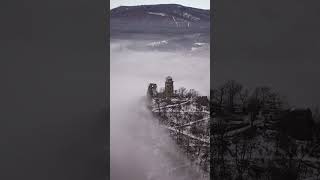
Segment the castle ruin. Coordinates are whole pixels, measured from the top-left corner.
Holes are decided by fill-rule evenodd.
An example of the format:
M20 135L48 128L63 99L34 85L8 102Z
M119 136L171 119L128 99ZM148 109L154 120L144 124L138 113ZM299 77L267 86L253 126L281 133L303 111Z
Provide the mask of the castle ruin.
M147 97L152 98L160 96L161 97L170 98L174 96L174 90L173 81L171 76L169 76L166 78L164 92L157 93L157 84L153 83L150 83L148 87L147 93Z
M148 87L147 96L148 97L152 97L150 98L157 96L158 92L157 91L157 84L153 83L150 83Z
M175 81L173 81L171 76L169 76L166 78L165 85L165 89L164 91L165 97L173 97L174 93L174 89L173 82Z

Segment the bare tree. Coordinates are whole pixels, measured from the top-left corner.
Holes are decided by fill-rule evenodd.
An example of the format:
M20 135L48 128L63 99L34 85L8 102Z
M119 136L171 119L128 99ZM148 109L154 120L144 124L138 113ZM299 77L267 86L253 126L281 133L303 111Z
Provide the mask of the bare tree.
M262 86L260 87L256 87L253 92L252 97L253 98L258 102L261 107L265 107L266 103L270 100L271 94L271 88L266 86Z
M241 138L243 139L238 139L238 140L233 142L233 146L234 144L235 148L231 148L234 150L230 150L230 153L233 158L236 170L237 170L236 179L247 179L244 177L246 172L249 170L252 158L252 156L253 148L255 147L254 143L250 142L250 140L249 139L245 139Z
M199 96L199 94L196 90L192 89L191 89L186 93L186 97L191 98L193 98Z
M224 99L226 95L226 87L223 85L217 88L218 89L213 89L212 92L212 96L211 94L212 99L212 103L213 109L217 109L215 110L221 112L223 108Z
M263 108L268 109L272 108L275 109L279 109L284 105L285 101L284 97L281 97L278 93L273 91L270 87L269 87L266 86L256 87L251 97L257 100L258 102L260 107Z
M255 121L260 108L259 105L260 105L258 100L254 98L250 98L248 104L248 111L250 115L250 123L251 127L253 127L254 121Z
M210 148L211 160L210 165L211 163L211 168L210 173L211 179L227 179L228 176L231 176L227 173L228 167L227 169L226 155L228 151L228 147L230 143L230 142L226 135L227 135L227 125L221 118L215 120L211 118L210 133L211 131L210 138Z
M245 89L241 91L239 95L240 95L240 99L242 108L242 111L246 111L245 109L248 102L249 94L249 90L247 89Z
M226 90L227 94L228 105L227 105L229 110L232 112L234 111L235 101L237 95L239 95L243 87L241 84L233 80L229 80L225 85Z
M186 91L187 91L185 87L180 87L177 91L180 98L181 98L185 97Z

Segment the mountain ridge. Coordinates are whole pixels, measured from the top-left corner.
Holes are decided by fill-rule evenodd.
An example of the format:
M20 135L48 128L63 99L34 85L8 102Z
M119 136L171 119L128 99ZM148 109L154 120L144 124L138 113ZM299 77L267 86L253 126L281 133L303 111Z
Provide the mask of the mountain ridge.
M177 4L159 4L155 5L149 5L127 6L120 6L111 10L110 11L110 27L111 33L209 33L210 29L210 10L207 10L184 6Z
M134 7L149 6L174 6L190 8L203 10L210 11L210 9L205 9L199 8L188 6L183 5L179 4L171 3L167 3L169 4L150 4L146 5L148 4L142 5L131 5L127 6L125 5L121 5L111 9L109 10L113 10L121 7Z

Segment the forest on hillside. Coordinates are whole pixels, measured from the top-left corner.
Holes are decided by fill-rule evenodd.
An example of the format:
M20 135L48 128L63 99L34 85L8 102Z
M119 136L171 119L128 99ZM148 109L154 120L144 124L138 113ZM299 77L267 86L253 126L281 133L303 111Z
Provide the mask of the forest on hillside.
M241 84L233 80L230 80L220 86L211 90L210 103L211 108L210 135L210 144L211 166L210 175L212 179L279 179L320 179L320 141L319 110L316 108L295 109L290 106L285 97L280 94L270 87L264 86L258 87L251 89L246 88Z

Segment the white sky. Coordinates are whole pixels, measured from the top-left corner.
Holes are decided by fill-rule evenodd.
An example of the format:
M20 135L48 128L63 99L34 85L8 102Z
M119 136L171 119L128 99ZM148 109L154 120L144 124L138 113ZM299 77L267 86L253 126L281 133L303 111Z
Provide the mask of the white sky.
M112 9L119 6L123 5L124 6L145 5L156 4L180 4L186 6L204 9L210 9L210 0L110 0L110 8Z

